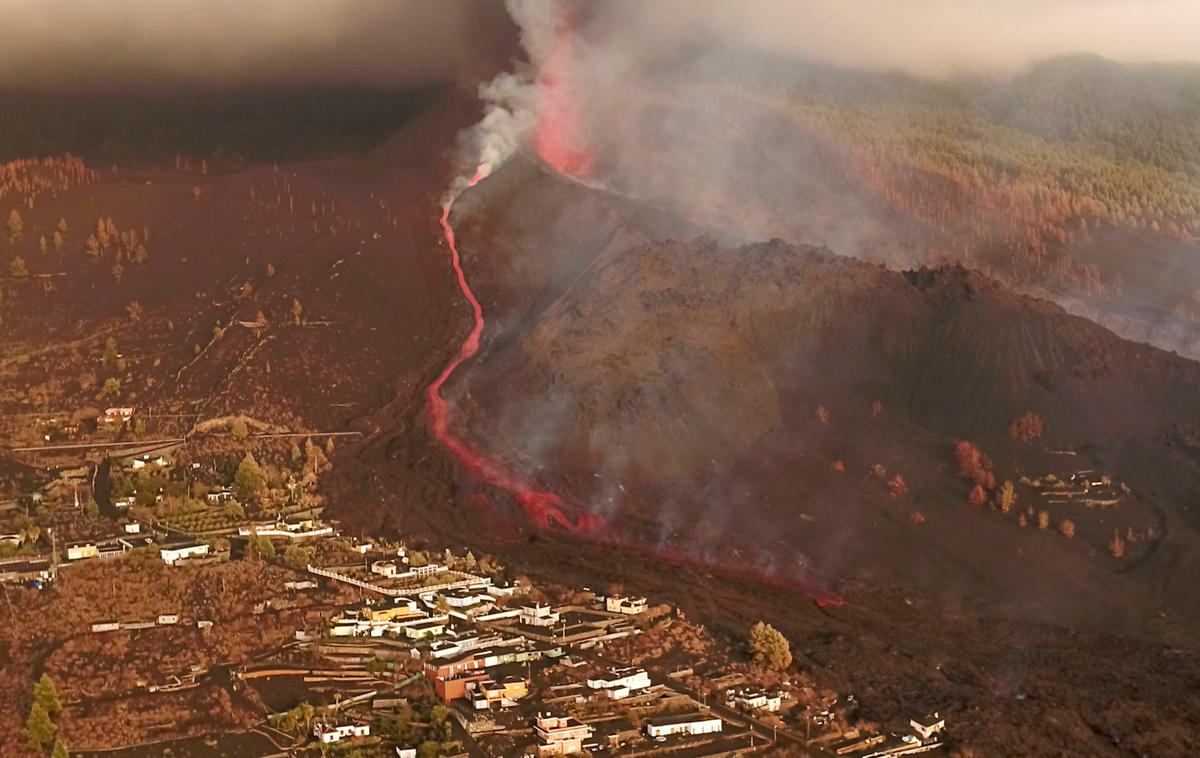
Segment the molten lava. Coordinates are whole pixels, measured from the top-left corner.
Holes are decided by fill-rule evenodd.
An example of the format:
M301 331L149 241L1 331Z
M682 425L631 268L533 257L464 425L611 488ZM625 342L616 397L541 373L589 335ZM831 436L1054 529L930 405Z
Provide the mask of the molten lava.
M427 416L430 429L440 444L452 453L463 467L481 481L507 493L522 505L530 522L540 529L550 529L556 526L569 531L594 531L600 528L601 520L596 516L565 502L557 494L535 488L521 476L500 462L474 447L451 428L449 404L441 394L444 384L458 367L477 353L485 321L482 307L466 279L452 226L449 220L455 197L450 197L443 203L440 224L451 255L451 260L460 291L471 306L474 324L455 355L427 390ZM482 178L478 171L467 186L475 186Z

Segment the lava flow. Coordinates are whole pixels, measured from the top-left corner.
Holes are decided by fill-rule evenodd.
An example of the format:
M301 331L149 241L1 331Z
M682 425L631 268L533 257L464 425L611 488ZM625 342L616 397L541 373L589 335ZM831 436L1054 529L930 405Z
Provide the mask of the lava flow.
M430 428L440 444L452 453L462 466L481 481L509 494L523 507L529 520L538 528L547 529L557 526L569 531L597 531L603 524L598 517L576 506L570 505L554 493L538 489L502 463L474 447L451 429L449 404L441 394L444 384L458 367L477 353L485 321L482 307L470 286L464 272L453 229L449 219L456 196L451 196L442 205L440 225L451 254L451 260L460 291L472 307L473 325L454 359L448 363L427 390L427 415ZM473 188L483 177L477 171L467 186Z
M440 225L449 250L459 289L472 308L473 324L458 352L427 389L427 414L429 426L438 442L453 455L464 468L481 481L510 495L522 506L528 519L535 527L546 530L558 527L567 531L592 533L596 542L649 555L675 565L685 565L706 570L726 572L807 595L820 607L844 605L844 600L838 595L808 582L784 579L765 573L731 571L726 566L715 566L693 558L669 546L623 545L612 530L601 530L606 524L600 517L565 501L555 493L532 486L524 477L472 445L453 431L450 424L450 406L441 393L445 383L459 366L477 353L485 323L482 306L467 281L450 218L456 196L451 196L442 205ZM483 178L478 171L466 186L473 187Z

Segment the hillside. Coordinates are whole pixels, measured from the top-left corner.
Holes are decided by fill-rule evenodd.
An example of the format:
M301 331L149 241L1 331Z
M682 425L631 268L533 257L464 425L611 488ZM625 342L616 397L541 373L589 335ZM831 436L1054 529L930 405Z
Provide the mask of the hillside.
M630 540L728 561L747 559L778 572L815 572L831 579L859 576L956 594L1037 617L1114 622L1117 605L1129 611L1125 621L1138 626L1144 606L1167 602L1197 572L1195 521L1183 507L1195 462L1151 463L1178 435L1200 422L1200 365L1130 342L1042 300L1021 296L974 272L952 266L902 274L819 250L775 242L728 248L711 240L647 242L664 219L626 201L541 175L536 168L513 166L477 190L462 218L464 251L495 326L482 358L454 392L462 405L463 428L514 465L603 516ZM1048 509L1052 527L1067 518L1077 530L1071 539L1017 525L1018 515L1033 521L1045 498L1022 484L1012 513L970 507L954 462L955 440L972 439L994 460L996 481L1100 468L1133 492L1112 509L1068 505ZM1045 422L1045 437L1023 444L1009 437L1009 423L1032 410ZM1106 553L1112 530L1158 534L1117 561ZM898 473L906 485L899 495L888 486Z

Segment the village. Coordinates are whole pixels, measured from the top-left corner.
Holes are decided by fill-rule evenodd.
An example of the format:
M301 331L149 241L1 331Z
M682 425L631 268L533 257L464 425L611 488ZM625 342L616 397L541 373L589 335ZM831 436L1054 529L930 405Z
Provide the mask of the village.
M48 467L44 482L21 494L2 517L0 576L7 596L51 599L59 589L82 585L96 572L153 571L190 583L244 564L269 579L242 616L219 605L190 604L183 598L145 610L119 612L120 602L85 607L79 637L59 654L97 658L108 648L180 647L169 640L199 640L199 647L230 647L221 640L243 626L261 626L264 640L235 656L181 655L142 669L135 658L100 691L57 682L70 717L96 717L91 703L118 699L151 714L156 698L175 707L202 693L253 703L220 734L202 733L146 715L147 727L127 724L119 745L103 741L70 745L74 754L151 744L183 748L199 739L207 750L250 755L323 754L420 756L453 755L733 755L778 750L802 755L895 756L943 751L948 735L940 714L913 713L910 722L888 731L859 721L856 695L824 690L794 662L784 635L762 622L738 641L721 639L687 618L686 611L612 586L599 590L552 581L534 584L515 567L464 549L436 548L343 533L337 524L324 519L315 480L328 467L332 444L307 439L288 445L231 455L224 439L219 454L200 444L105 457L98 462ZM50 659L44 677L75 664ZM43 716L30 712L27 731Z

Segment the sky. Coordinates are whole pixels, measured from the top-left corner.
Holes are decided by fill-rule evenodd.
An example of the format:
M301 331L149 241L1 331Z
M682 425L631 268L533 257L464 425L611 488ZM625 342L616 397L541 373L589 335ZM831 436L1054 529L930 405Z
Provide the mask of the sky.
M255 84L399 84L469 78L479 73L481 61L491 65L511 54L514 31L501 0L5 0L0 5L0 85L128 87L163 81L239 86ZM650 55L697 42L762 50L840 65L904 71L927 77L963 72L1007 74L1044 57L1085 51L1127 61L1200 61L1200 3L1196 0L763 0L594 0L581 5L609 32Z

